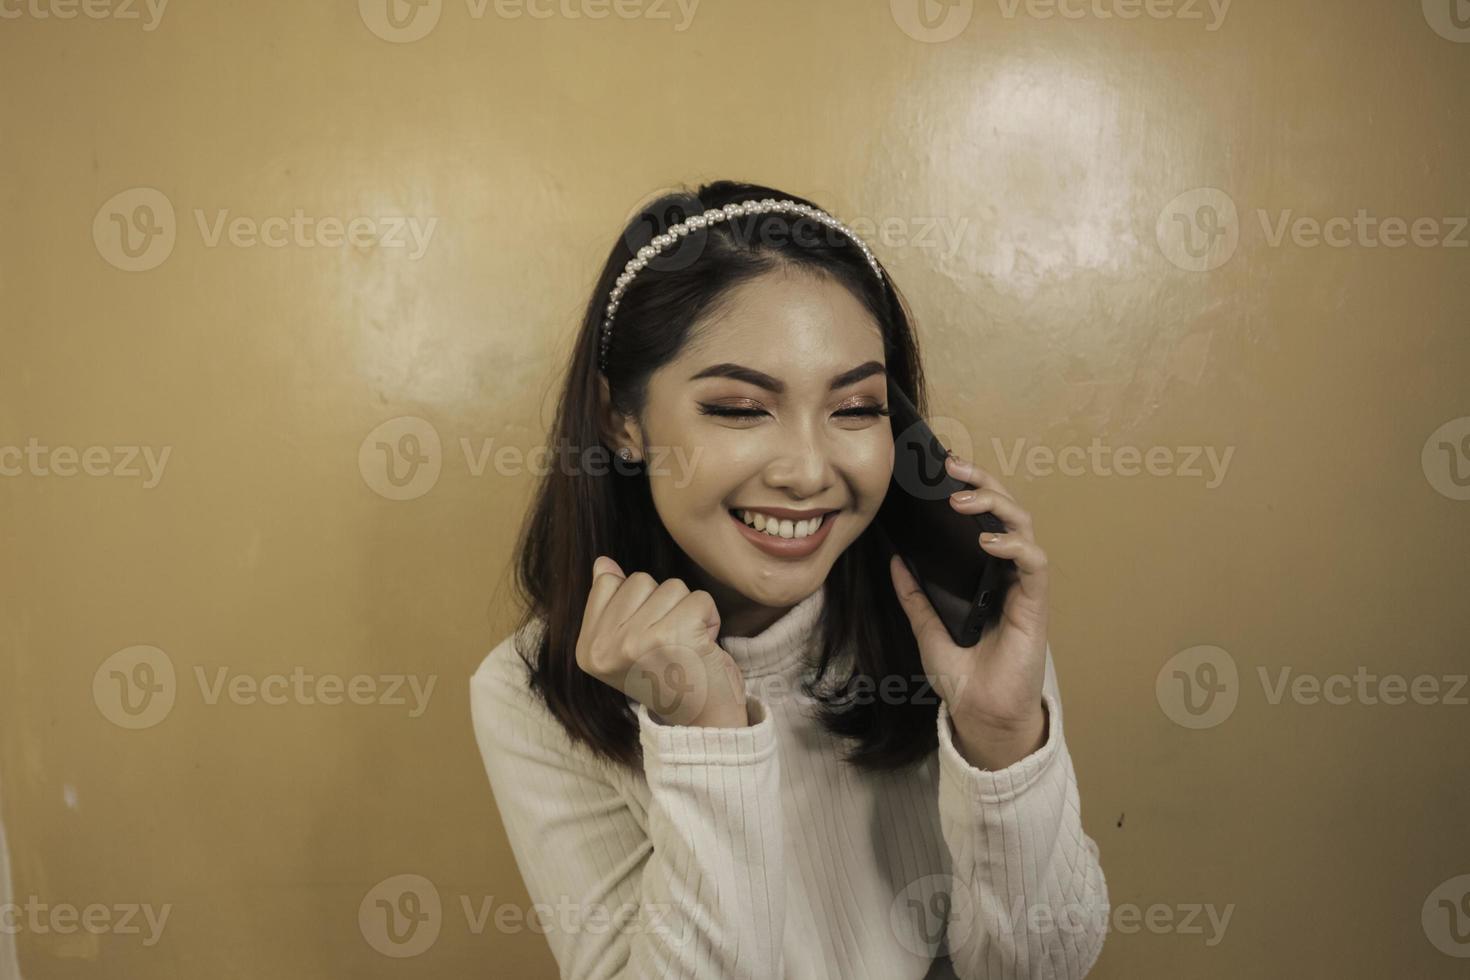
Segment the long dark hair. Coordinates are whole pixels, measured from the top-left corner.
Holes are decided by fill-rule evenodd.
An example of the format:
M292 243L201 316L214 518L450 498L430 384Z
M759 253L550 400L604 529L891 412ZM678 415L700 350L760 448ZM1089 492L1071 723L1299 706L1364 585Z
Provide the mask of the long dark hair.
M610 294L629 259L669 226L726 204L770 198L817 204L769 187L726 181L661 195L633 216L607 258L588 302L549 436L552 446L601 465L547 468L518 539L515 587L525 611L515 631L531 649L516 648L530 671L529 683L570 736L605 759L633 767L641 764L636 719L624 694L585 673L574 660L595 557L606 553L626 571L644 570L657 581L688 576L690 562L665 529L654 507L646 475L617 467L598 427L600 332ZM767 212L727 219L686 235L651 258L631 282L617 307L606 370L612 404L625 414L642 415L652 372L678 355L696 322L715 309L732 288L773 270L791 267L829 277L851 291L881 326L888 375L925 413L926 397L919 354L904 300L885 272L880 280L852 240L807 216ZM848 741L845 760L866 770L894 769L920 761L937 748L937 698L926 682L912 630L893 592L885 547L871 524L837 559L825 583L819 659L813 681L805 686L828 730ZM875 697L880 681L895 674L914 686L903 699Z

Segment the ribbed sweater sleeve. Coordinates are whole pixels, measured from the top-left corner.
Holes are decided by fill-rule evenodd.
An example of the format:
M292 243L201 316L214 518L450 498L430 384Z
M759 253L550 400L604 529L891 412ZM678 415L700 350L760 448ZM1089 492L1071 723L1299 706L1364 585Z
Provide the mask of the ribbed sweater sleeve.
M1052 655L1048 644L1042 699L1048 716L1046 740L1039 750L1003 769L988 772L968 763L955 747L950 714L942 704L939 713L939 799L941 830L951 854L955 890L949 908L949 952L960 980L995 980L1084 977L1101 952L1108 921L1108 894L1096 843L1083 832L1077 781L1065 742L1062 708Z
M550 911L546 936L563 978L774 978L782 976L781 947L785 920L778 760L773 719L758 698L749 698L752 725L734 729L661 725L638 706L639 735L649 793L646 812L609 765L569 739L551 714L526 688L523 663L506 642L486 659L471 680L471 710L477 741L511 847L533 903Z

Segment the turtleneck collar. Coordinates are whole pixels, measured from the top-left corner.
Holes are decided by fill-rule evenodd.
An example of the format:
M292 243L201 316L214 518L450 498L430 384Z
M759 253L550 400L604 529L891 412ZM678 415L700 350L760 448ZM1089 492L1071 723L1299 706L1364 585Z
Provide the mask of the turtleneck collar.
M728 652L747 679L777 673L798 663L815 643L824 604L824 586L786 611L782 617L753 637L727 636L719 639L720 646Z

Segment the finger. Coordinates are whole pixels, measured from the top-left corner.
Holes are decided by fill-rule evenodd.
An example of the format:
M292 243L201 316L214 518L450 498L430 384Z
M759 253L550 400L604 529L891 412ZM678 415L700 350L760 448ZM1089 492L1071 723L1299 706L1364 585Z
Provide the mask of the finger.
M951 453L946 462L947 469L954 478L963 480L978 488L995 490L1008 497L1012 496L1005 486L993 475L970 461Z
M711 643L715 643L721 623L721 618L717 608L713 602L707 601L705 597L686 590L686 594L677 603L675 608L678 613L687 609ZM698 605L700 614L694 617L692 607Z
M671 578L659 584L627 622L628 629L635 631L646 630L661 620L673 610L690 591L681 579Z
M920 586L899 555L895 554L890 561L890 569L898 599L908 618L917 641L923 646L933 634L942 634L948 639L948 633Z
M1032 519L1028 512L1011 498L990 490L971 491L973 499L961 502L954 496L950 497L951 504L958 512L969 514L992 513L1006 524L1008 531L1018 531L1029 536L1033 530Z
M980 545L987 553L997 557L1011 559L1015 565L1018 583L1028 595L1037 596L1044 587L1048 560L1043 550L1036 542L1012 533L994 535L986 533L980 536Z
M626 576L616 561L609 556L598 556L593 565L593 581L583 615L582 630L584 635L595 629L598 621Z
M645 572L635 572L620 581L616 592L608 603L597 623L599 628L617 628L626 624L638 611L643 604L660 584Z

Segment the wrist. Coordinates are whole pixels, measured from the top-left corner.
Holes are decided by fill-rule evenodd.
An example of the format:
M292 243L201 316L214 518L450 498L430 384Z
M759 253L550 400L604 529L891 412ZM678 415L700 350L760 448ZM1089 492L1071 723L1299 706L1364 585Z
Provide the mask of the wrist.
M741 728L750 726L749 712L745 704L730 706L707 712L696 718L691 724L700 727Z
M680 721L672 721L654 712L649 712L654 721L661 725L684 725L692 727L743 728L753 724L746 703L707 706L703 711L688 720Z
M967 716L950 714L950 722L955 748L967 762L983 770L992 771L1006 768L1038 751L1046 744L1049 728L1049 718L1044 704L1039 702L1035 712L1028 717L999 724L975 719Z

